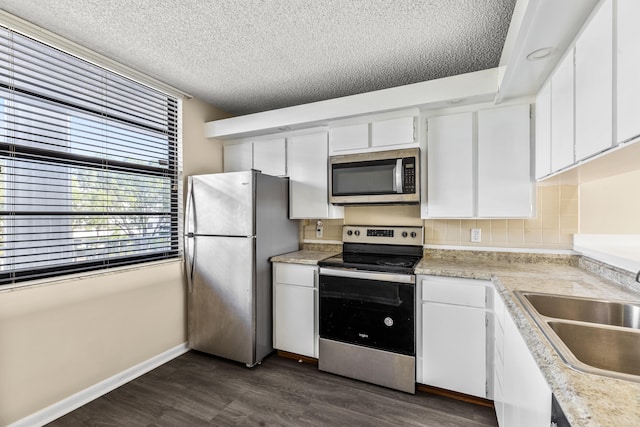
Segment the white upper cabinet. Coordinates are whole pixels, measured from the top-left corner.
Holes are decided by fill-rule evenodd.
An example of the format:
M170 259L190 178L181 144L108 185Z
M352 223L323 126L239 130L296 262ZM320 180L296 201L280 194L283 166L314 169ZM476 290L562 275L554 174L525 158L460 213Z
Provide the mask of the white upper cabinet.
M612 0L605 0L592 17L577 40L575 48L575 116L576 122L575 147L576 161L584 159L611 147L613 140L612 135L613 127L613 31Z
M288 138L287 162L289 171L290 183L290 218L294 219L311 218L343 218L343 207L331 205L328 201L328 132L323 132L299 135Z
M617 142L622 142L640 135L640 122L639 118L640 106L640 25L637 24L640 17L640 2L631 0L617 1L617 128Z
M435 117L428 119L427 144L427 155L428 216L433 218L444 217L474 217L474 167L473 144L473 112L465 113Z
M280 138L276 139L256 142L253 143L253 168L261 171L265 174L277 176L286 176L286 143L285 138Z
M259 170L265 174L277 176L287 176L286 163L286 142L285 138L277 138L277 139L257 141L258 142L247 142L225 145L223 150L224 162L224 172L228 172L245 171L253 169Z
M427 144L428 179L426 218L517 218L530 217L533 213L533 179L531 169L531 144L530 106L526 104L432 118L428 119Z
M418 114L417 110L396 113L361 118L359 123L333 124L330 133L330 154L356 153L418 147L419 143L416 133L416 118Z
M551 84L549 81L540 91L536 98L535 122L536 136L535 146L536 150L535 162L536 168L536 178L538 179L551 173Z
M376 147L391 146L407 144L412 144L416 142L415 129L415 121L414 117L405 117L401 118L379 121L374 121L371 125L371 146Z
M571 49L560 64L552 78L551 83L551 170L556 171L566 167L574 163L574 60L573 49ZM539 141L537 134L535 142Z
M252 169L253 165L253 150L252 143L247 143L235 144L229 145L225 145L223 150L224 168L224 172L231 172L246 171Z
M348 150L352 150L367 149L369 146L369 124L367 123L358 124L338 127L331 129L330 133L331 151L336 152Z
M530 217L533 212L533 186L530 165L531 148L530 143L530 105L520 105L516 106L478 111L478 181L477 212L479 217Z

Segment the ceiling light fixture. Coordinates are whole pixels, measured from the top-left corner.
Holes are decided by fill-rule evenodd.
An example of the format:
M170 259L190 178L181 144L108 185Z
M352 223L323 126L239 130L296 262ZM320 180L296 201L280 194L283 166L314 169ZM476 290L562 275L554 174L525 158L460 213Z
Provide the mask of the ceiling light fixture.
M445 102L450 105L456 105L461 104L464 100L465 102L466 98L455 98L457 99L452 99Z
M555 48L551 47L545 47L533 51L529 53L526 57L527 60L531 61L535 61L547 58L548 57L555 51Z

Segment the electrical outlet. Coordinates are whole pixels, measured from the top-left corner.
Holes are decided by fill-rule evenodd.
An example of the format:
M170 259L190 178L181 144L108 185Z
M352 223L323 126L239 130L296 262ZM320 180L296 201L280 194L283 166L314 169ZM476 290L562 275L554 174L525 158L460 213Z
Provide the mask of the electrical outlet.
M477 243L481 242L481 229L471 229L471 242Z
M323 225L322 221L317 221L316 226L316 238L322 238L323 236Z

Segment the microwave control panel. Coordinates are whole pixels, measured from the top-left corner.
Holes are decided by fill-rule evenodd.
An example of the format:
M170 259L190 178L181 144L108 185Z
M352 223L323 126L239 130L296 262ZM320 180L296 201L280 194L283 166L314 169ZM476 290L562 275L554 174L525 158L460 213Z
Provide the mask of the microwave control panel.
M416 168L415 165L415 160L414 156L409 158L403 158L403 173L404 177L403 182L403 193L408 194L412 194L416 192L415 177Z

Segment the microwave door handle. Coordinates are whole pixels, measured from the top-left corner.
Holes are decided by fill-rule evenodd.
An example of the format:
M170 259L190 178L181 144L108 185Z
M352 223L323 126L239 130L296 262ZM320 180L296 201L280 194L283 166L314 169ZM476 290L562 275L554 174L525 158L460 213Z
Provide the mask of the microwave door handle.
M402 194L404 186L403 179L403 169L402 158L396 160L396 165L394 168L394 175L393 190L397 193Z

